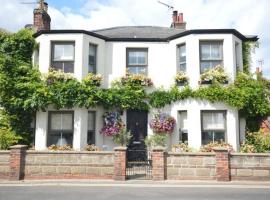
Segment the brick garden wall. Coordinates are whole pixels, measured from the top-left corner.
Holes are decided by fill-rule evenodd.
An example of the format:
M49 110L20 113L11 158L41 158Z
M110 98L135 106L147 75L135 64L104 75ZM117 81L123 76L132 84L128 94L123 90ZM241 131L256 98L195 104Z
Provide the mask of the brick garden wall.
M24 179L55 179L61 178L66 179L71 178L94 179L112 179L114 172L114 152L47 152L27 151L25 156L25 160Z
M232 153L230 156L230 167L231 179L234 180L261 180L270 181L270 154L246 154Z
M216 162L215 153L167 153L166 158L166 168L165 172L166 172L167 179L172 180L214 180L216 177Z
M0 179L8 179L9 175L9 170L10 172L9 168L10 152L11 151L0 151Z

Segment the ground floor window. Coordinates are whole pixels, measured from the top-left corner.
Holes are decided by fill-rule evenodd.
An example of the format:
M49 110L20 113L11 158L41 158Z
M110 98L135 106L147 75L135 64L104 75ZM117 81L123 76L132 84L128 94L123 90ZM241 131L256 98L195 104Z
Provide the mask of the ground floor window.
M178 115L179 123L179 142L184 142L182 143L186 142L187 144L188 140L188 136L187 121L187 111L179 111L178 113L179 117Z
M202 122L202 143L203 145L207 144L211 142L217 142L226 141L226 136L225 138L226 132L226 111L203 111L201 112Z
M88 114L88 127L87 140L87 144L95 144L95 124L96 112L94 111L89 111Z
M72 111L52 111L50 112L49 113L49 121L47 143L48 146L53 145L53 144L59 146L68 145L72 146L73 141L73 137L74 117L74 112Z

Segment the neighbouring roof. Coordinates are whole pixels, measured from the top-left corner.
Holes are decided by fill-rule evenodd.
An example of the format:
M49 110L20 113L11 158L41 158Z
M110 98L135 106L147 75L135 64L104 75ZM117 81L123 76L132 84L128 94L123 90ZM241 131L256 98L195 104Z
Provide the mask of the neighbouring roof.
M257 41L259 37L255 36L247 36L243 35L235 29L201 29L187 30L171 28L154 26L123 26L119 27L115 27L104 29L90 31L82 30L42 30L34 34L34 37L37 37L43 34L64 34L81 33L89 35L108 41L143 41L150 42L154 41L161 42L167 42L174 39L188 35L193 34L232 34L244 41Z

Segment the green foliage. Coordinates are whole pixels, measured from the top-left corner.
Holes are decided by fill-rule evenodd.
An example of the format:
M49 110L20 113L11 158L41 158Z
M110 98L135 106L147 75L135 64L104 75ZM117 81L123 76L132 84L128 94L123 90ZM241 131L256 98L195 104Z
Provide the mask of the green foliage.
M254 51L257 46L258 48L258 43L256 42L252 42L248 41L250 42L243 42L242 44L243 60L243 69L244 73L249 74L250 74L251 55L252 51Z
M145 143L147 147L151 149L151 148L158 147L165 147L166 145L166 143L167 135L163 134L154 134L150 136L149 136L145 139Z
M246 135L245 141L241 146L241 152L248 153L269 153L270 151L270 135L269 133L265 133L261 131L257 132L249 133Z
M127 146L129 143L132 137L131 133L125 129L121 129L119 133L114 135L113 135L112 139L114 143L122 146Z
M224 68L220 66L216 66L215 68L206 70L205 72L201 74L200 78L201 82L206 81L211 81L211 83L216 84L225 84L228 80L229 78L227 73L225 73Z
M9 122L7 114L6 116L1 110L0 115L0 150L7 149L11 146L18 143L18 142L21 138L20 136L16 135L16 134L11 128Z

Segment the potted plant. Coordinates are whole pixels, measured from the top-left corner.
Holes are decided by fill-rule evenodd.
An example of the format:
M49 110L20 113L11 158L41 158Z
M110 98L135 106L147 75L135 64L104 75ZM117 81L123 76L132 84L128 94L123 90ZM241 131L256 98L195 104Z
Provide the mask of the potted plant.
M132 137L131 133L130 132L130 131L125 130L127 129L122 128L118 134L113 135L113 139L112 137L114 143L115 143L122 146L127 146L129 143Z
M153 83L151 79L146 76L142 74L133 74L127 73L126 76L122 77L121 78L120 80L121 84L126 85L130 85L134 86L138 85L143 86L147 86L149 87L153 85Z
M100 134L107 136L112 136L118 134L124 126L124 125L121 119L119 112L105 112L103 116L104 121L104 125L102 129L100 130Z
M201 84L211 84L215 83L222 84L227 84L229 79L228 75L220 65L219 65L215 67L216 68L206 70L205 72L201 74L200 79Z
M165 113L156 113L150 123L150 127L153 131L154 133L159 134L171 134L173 132L176 122L176 121L173 117L168 115Z
M182 86L187 84L189 79L188 78L186 74L187 73L180 71L182 72L178 72L175 77L175 81L176 85L181 86Z

